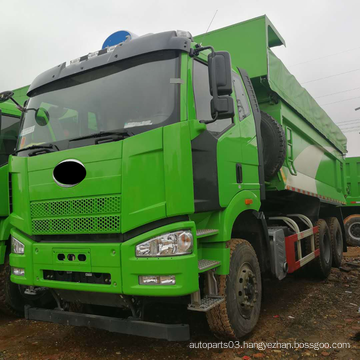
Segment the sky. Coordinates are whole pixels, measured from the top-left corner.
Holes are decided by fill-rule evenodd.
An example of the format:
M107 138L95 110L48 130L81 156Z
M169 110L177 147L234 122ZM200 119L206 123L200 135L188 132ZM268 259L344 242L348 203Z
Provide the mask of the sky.
M210 31L255 17L266 14L286 41L286 46L272 48L275 53L343 131L348 139L348 156L360 156L360 111L355 111L355 107L360 107L360 1L356 0L246 0L228 0L224 1L204 0L160 1L78 0L0 0L1 22L0 52L1 56L0 79L0 91L14 89L31 83L38 74L54 66L101 48L104 41L113 32L124 29L140 35L178 29L190 31L194 35L204 33L210 24Z

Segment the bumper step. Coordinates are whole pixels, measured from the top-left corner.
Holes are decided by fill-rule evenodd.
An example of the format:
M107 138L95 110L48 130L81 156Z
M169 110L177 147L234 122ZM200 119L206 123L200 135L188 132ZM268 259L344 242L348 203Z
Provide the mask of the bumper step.
M208 271L209 270L217 267L220 266L221 263L218 261L203 259L198 261L198 268L200 272Z
M193 303L188 305L188 310L194 311L205 312L206 312L215 307L221 304L225 299L223 296L207 296L203 298L202 298L199 304L193 304Z
M165 324L141 321L132 319L124 319L102 316L70 312L66 311L35 308L29 306L25 306L25 318L29 320L34 320L73 326L80 326L101 329L111 332L161 339L164 339L170 341L188 341L190 338L190 334L189 325L177 324Z

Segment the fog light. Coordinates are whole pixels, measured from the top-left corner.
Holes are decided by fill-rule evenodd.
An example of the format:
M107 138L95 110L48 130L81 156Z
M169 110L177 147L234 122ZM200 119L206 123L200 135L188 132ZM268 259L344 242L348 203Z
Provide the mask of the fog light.
M160 284L163 285L175 285L176 283L175 276L171 275L172 276L160 276Z
M15 237L11 236L11 249L12 253L17 254L23 255L24 254L25 248L24 244L22 243L18 240Z
M139 276L139 284L142 285L154 285L158 284L159 277L155 276Z
M169 275L171 276L139 276L139 284L142 285L175 285L176 283L175 276L173 275Z
M18 268L12 267L12 274L18 276L25 276L25 270L21 268Z

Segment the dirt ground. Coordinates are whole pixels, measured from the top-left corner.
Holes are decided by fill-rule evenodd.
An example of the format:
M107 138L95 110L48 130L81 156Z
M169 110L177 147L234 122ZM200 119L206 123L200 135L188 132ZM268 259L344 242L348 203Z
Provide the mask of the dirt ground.
M68 359L192 359L231 359L282 358L297 359L301 358L360 359L360 248L350 248L344 259L342 269L333 269L329 278L325 281L317 281L294 276L290 276L280 282L273 280L266 280L262 314L254 332L244 341L248 344L248 348L223 349L219 348L207 349L192 348L191 343L221 343L208 331L205 314L189 312L184 317L184 322L190 322L192 337L191 342L176 343L111 333L92 329L71 327L37 322L31 322L21 319L5 318L0 314L0 359L49 359L53 360ZM300 343L315 344L320 342L332 344L341 342L350 344L350 349L269 349L263 350L250 348L250 343L287 343Z

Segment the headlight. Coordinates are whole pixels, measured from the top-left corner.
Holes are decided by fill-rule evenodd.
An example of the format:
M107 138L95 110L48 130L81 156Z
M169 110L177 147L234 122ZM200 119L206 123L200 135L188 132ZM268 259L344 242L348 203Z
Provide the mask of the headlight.
M11 248L12 253L17 254L24 254L25 248L24 244L22 243L18 240L12 236L11 237Z
M193 236L190 230L186 230L184 231L180 231L168 233L149 240L140 244L136 246L136 257L149 257L168 256L172 256L190 254L193 248Z

